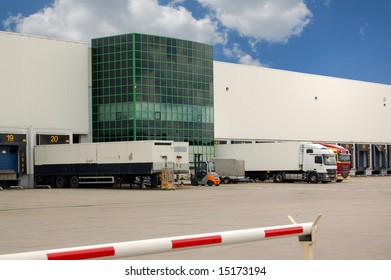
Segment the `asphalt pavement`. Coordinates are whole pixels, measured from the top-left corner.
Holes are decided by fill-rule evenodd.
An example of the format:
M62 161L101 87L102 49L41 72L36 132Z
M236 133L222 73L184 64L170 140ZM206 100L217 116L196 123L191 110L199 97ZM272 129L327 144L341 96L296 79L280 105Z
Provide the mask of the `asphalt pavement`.
M391 260L391 177L385 177L355 177L341 183L317 184L296 183L276 184L269 182L221 185L217 187L186 187L174 190L148 189L107 189L100 188L0 190L0 254L5 254L137 240L261 227L284 225L291 224L286 216L291 215L298 223L312 222L321 212L313 258L324 260ZM132 259L229 259L298 260L303 259L303 252L296 236L248 243L208 247L135 257Z

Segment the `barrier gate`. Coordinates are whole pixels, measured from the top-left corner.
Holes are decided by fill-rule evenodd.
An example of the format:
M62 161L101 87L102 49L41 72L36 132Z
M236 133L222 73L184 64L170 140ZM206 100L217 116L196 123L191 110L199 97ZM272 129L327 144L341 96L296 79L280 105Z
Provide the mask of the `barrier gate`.
M107 244L48 250L31 252L0 255L0 260L76 260L97 259L101 258L110 259L115 259L167 252L172 250L198 248L201 246L222 245L256 241L285 237L298 236L299 242L303 245L304 253L304 259L313 259L313 246L316 241L317 224L322 214L319 214L313 223L305 223L297 224L295 220L290 216L287 218L293 223L288 225L248 229L183 236L124 242Z

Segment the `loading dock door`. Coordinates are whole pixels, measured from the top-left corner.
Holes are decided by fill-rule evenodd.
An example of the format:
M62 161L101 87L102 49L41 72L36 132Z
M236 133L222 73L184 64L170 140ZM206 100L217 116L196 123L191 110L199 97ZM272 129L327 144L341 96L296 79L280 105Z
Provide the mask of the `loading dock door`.
M367 168L367 164L368 152L366 151L359 151L359 167L364 168L362 169L366 169Z
M386 161L387 172L388 174L391 173L391 145L387 145Z
M18 171L18 147L16 146L0 146L0 170L13 170L16 174Z
M372 173L375 174L381 174L381 172L387 168L386 155L386 145L372 145L372 169L373 169Z
M14 171L18 175L23 174L21 175L27 174L27 160L26 156L27 142L26 134L20 134L6 133L4 134L0 134L0 170L8 170L5 174L9 174L9 171Z
M371 162L370 161L370 145L368 144L357 144L356 148L357 162L357 166L356 168L357 172L364 173L367 168L370 167Z
M385 151L384 145L373 145L373 169L378 170L380 170L383 166L383 158L385 157L384 154L384 149Z

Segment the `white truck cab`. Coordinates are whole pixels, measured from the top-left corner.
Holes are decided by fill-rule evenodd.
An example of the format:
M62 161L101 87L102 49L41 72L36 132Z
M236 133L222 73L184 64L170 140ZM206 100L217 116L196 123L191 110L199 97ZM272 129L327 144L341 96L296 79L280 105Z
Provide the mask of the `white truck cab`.
M303 157L302 162L303 166L302 168L307 174L307 180L311 183L315 183L319 181L324 182L328 182L332 181L336 179L336 174L337 166L336 157L334 153L325 147L319 144L309 143L303 143L302 149L303 149L302 155Z

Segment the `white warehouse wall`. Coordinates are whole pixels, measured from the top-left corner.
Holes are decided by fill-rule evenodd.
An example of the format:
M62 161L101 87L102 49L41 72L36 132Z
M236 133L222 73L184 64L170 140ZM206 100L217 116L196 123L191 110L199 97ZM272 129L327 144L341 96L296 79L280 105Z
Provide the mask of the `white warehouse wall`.
M25 128L29 127L62 130L72 129L73 133L80 134L89 134L88 73L88 43L73 42L12 33L0 32L0 114L0 128Z
M6 146L18 145L18 168L17 173L21 172L17 182L11 183L26 186L33 187L34 156L33 152L37 134L54 135L64 135L69 137L69 142L73 140L72 135L78 134L82 140L87 139L90 133L89 91L88 84L88 43L76 42L12 33L0 32L0 134L10 135L9 142L4 136L1 145ZM25 143L14 143L14 134L26 135Z
M391 130L388 125L391 118L391 86L366 82L279 70L268 68L220 62L214 61L215 139L241 139L294 140L369 143L391 143Z

